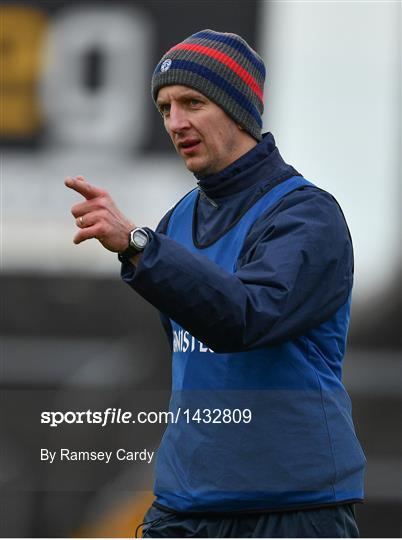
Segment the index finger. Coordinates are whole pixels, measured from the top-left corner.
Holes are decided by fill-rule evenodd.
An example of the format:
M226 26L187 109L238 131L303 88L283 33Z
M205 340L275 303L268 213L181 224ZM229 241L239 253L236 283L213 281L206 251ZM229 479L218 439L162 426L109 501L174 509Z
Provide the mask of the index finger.
M66 177L64 184L69 188L72 189L80 194L88 200L92 199L103 194L103 190L92 185L87 182L84 179L80 180L76 178L83 178L81 177Z

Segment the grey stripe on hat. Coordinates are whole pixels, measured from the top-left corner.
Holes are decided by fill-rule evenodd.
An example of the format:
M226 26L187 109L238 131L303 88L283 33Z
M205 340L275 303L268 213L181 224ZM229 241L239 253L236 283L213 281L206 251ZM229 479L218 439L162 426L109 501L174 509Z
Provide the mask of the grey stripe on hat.
M196 33L186 39L182 42L191 42L197 39L204 39L209 40L213 45L213 49L220 49L220 46L229 45L243 56L245 60L249 60L252 64L254 63L255 69L259 70L265 79L265 67L263 59L259 55L241 36L228 32L223 33L208 29ZM205 37L200 37L202 33ZM233 44L236 43L237 47Z

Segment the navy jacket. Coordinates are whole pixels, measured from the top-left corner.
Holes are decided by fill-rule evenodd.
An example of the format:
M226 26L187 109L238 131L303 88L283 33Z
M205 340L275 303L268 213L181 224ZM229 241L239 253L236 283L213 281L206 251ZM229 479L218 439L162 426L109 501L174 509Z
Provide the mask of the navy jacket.
M150 231L152 240L144 252L137 270L128 263L122 264L122 277L133 289L156 307L162 314L162 321L171 341L170 317L216 352L243 351L288 340L313 328L333 315L346 301L351 291L353 278L353 249L348 229L340 207L331 195L319 189L301 188L281 200L255 223L248 234L238 260L236 274L229 274L203 257L191 253L165 234L171 211L161 221L156 232ZM193 238L199 247L208 246L234 224L249 206L265 193L286 179L298 174L294 168L284 162L279 153L272 135L268 132L257 146L218 174L198 179L199 186L202 190L193 222ZM218 329L215 323L217 312L221 323Z

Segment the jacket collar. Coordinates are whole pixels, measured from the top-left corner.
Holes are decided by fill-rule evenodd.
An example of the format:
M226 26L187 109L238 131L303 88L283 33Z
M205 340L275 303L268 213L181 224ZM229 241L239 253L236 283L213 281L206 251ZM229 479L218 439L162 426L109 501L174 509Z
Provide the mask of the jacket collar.
M231 195L244 190L263 181L265 184L283 175L290 174L294 171L297 174L292 167L286 164L280 155L275 143L274 136L270 133L264 133L261 141L248 152L223 170L216 174L200 177L196 175L198 185L207 196L214 199Z

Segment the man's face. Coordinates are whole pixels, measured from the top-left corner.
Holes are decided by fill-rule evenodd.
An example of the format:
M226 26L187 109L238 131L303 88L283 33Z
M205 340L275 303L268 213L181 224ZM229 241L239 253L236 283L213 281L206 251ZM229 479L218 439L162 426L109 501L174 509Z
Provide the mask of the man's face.
M157 98L157 105L163 117L165 127L177 151L190 171L199 175L204 176L219 172L236 160L248 150L244 150L244 140L245 132L240 130L234 121L217 105L199 92L188 87L180 85L173 85L160 88Z

